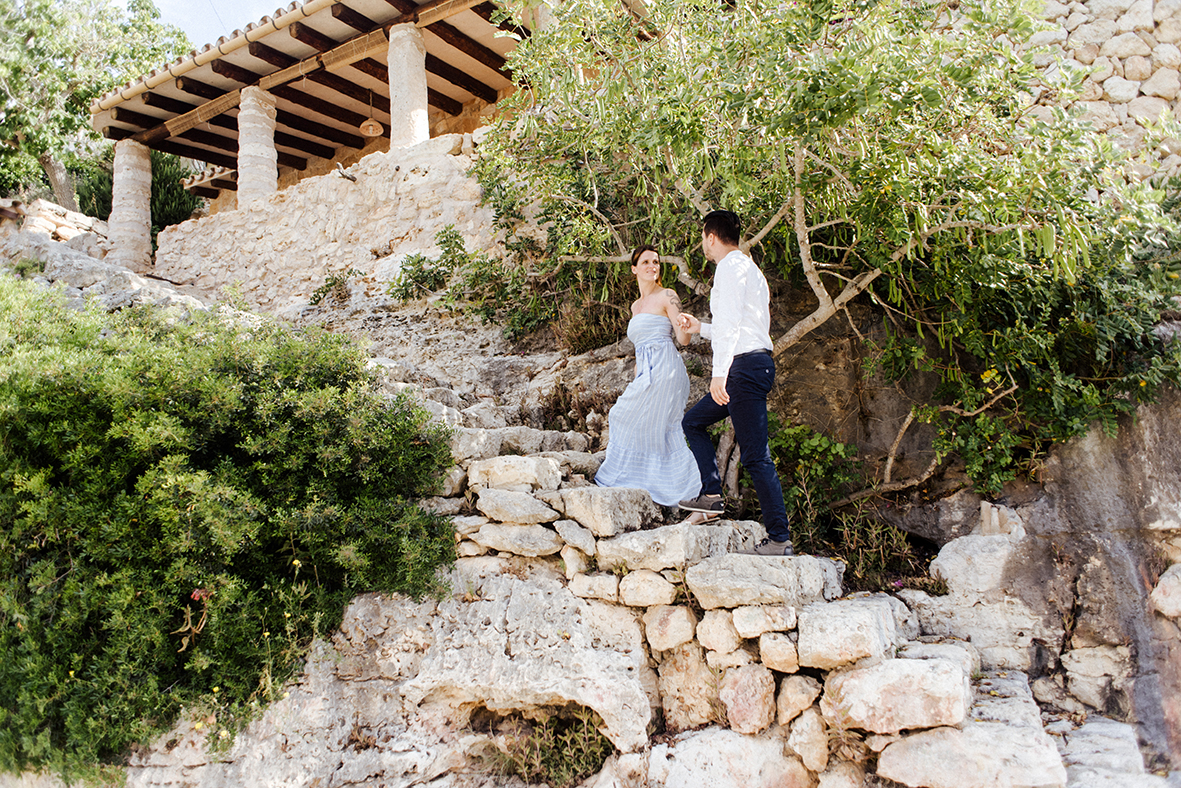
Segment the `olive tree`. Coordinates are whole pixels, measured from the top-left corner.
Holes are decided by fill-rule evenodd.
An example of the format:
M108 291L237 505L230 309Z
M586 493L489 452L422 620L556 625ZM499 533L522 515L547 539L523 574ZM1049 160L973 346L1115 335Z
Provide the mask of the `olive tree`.
M877 349L896 379L917 368L940 370L947 383L941 405L911 414L940 424L939 454L972 451L981 462L974 476L993 490L1011 474L1014 452L1077 433L1097 417L1108 422L1177 371L1147 333L1162 305L1159 290L1138 285L1116 298L1107 283L1137 279L1133 251L1168 230L1158 190L1124 182L1116 151L1061 108L1085 75L1060 68L1038 70L1026 42L1038 23L1021 0L940 2L817 0L736 0L729 2L566 0L549 11L554 19L519 44L511 64L520 88L484 148L486 184L501 216L539 220L552 230L540 262L557 270L563 260L620 259L629 244L653 238L680 256L682 281L700 291L699 216L713 207L736 210L765 269L803 278L816 301L812 312L773 340L778 355L861 297L878 305L896 330L893 346ZM927 331L938 337L938 353L912 337ZM891 488L892 449L877 489ZM1028 430L1035 412L1046 427L1031 437Z

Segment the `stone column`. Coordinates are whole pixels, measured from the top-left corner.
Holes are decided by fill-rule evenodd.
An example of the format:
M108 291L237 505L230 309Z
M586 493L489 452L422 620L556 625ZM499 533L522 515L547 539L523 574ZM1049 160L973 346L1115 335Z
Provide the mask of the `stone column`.
M238 118L239 138L237 206L243 208L258 199L264 198L276 192L278 176L277 155L274 143L274 134L276 123L276 100L273 95L255 86L242 88Z
M389 33L388 69L390 84L391 148L410 145L429 139L430 134L428 114L427 81L425 63L426 49L421 33L413 23L395 25Z
M137 271L151 266L151 188L152 176L149 149L141 143L128 139L116 143L113 170L112 209L108 222L108 232L112 247L106 259Z

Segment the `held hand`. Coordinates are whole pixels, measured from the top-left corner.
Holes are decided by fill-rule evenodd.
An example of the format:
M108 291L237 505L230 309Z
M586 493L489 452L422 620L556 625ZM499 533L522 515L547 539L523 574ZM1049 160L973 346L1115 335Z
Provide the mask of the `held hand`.
M726 389L726 378L722 377L712 377L710 384L710 393L713 400L719 405L725 406L729 403L730 398Z
M700 333L701 324L699 320L690 314L682 312L679 318L680 326L682 330L690 334Z

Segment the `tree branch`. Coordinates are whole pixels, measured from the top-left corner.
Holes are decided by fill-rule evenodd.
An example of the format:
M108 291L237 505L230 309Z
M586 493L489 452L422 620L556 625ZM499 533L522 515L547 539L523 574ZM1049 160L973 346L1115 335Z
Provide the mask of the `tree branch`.
M784 204L780 209L762 228L756 235L747 241L740 244L740 247L743 251L748 253L750 248L758 244L774 227L782 219L792 210L793 202L789 201Z
M610 231L616 242L621 255L628 259L628 250L622 239L608 218L604 215L595 207L579 200L555 193L554 198L578 206L582 207L591 212L601 220L606 228Z

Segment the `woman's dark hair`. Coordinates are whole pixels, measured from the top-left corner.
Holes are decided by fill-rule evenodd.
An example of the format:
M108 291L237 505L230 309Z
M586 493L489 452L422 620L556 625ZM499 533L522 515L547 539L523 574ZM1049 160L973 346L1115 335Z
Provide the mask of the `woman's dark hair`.
M712 234L725 244L732 246L738 246L740 239L740 225L739 218L735 212L719 210L708 213L703 220L703 234Z
M631 265L634 266L638 264L639 257L644 253L650 251L657 254L657 261L660 261L659 251L653 245L642 245L634 249L631 254Z

